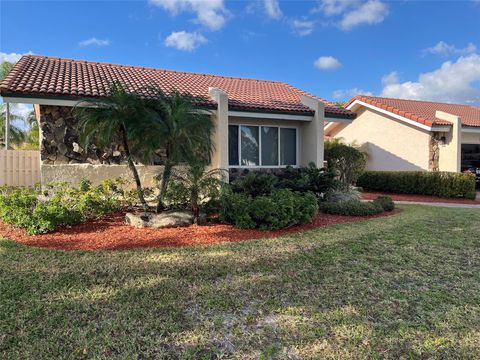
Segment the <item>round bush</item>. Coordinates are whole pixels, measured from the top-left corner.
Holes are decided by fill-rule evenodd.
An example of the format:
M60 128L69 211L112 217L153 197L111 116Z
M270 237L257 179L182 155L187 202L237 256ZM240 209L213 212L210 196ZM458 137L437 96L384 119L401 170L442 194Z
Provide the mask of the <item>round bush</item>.
M320 209L325 213L338 215L357 216L365 216L378 214L383 212L384 210L380 204L373 202L362 202L358 200L348 200L350 201L339 202L335 203L329 202L322 203Z
M379 205L383 208L384 211L393 211L395 207L394 203L391 197L387 196L378 196L373 202Z

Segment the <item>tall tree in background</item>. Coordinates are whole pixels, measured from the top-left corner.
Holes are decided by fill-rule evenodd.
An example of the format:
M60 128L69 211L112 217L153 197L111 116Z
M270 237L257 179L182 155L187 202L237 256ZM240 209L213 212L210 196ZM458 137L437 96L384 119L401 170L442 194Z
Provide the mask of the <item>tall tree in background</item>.
M24 142L25 138L25 134L22 129L10 123L10 141L12 145L19 146ZM3 147L5 143L6 117L6 104L0 104L0 141ZM15 120L24 120L20 116L10 113L10 121Z

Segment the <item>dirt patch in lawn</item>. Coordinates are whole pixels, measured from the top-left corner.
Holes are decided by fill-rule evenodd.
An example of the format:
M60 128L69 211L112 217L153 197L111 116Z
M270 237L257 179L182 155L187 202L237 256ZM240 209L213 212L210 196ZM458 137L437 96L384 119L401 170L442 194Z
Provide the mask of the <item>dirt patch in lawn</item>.
M480 200L475 200L459 198L444 198L440 197L423 195L405 194L399 194L384 192L362 192L362 199L367 200L373 200L379 196L384 195L390 196L393 201L400 201L421 202L442 203L446 203L467 204L480 205Z
M30 236L22 229L18 229L0 223L0 237L5 237L25 245L63 250L116 250L136 248L165 247L171 246L175 247L212 244L224 242L234 242L253 239L277 237L282 235L301 232L319 227L342 223L360 221L378 217L384 217L396 214L401 210L396 210L372 216L338 216L319 213L312 223L300 226L295 226L277 231L243 230L230 225L215 223L201 226L193 225L188 227L163 229L137 228L124 223L125 214L117 214L67 228L60 229L47 234Z

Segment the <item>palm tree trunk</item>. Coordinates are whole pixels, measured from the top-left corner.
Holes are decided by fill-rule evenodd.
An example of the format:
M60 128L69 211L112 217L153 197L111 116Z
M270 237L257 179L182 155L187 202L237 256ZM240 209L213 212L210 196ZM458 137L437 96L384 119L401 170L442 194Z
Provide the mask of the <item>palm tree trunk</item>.
M139 175L130 153L126 134L126 130L123 126L121 130L122 136L122 140L125 151L127 159L128 166L133 175L135 181L137 194L140 202L145 213L149 212L148 211L148 205L145 200L141 183Z
M168 183L170 179L173 166L173 163L167 158L162 176L162 179L160 191L158 198L157 207L155 211L160 212L165 209L164 199L166 191L168 187Z

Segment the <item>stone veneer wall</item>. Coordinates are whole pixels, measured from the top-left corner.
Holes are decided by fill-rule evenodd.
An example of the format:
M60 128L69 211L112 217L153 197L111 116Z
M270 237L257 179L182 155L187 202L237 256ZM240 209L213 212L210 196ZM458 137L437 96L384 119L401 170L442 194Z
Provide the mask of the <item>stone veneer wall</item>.
M114 143L106 148L100 148L93 144L84 149L79 142L78 121L72 113L73 107L53 106L46 106L40 105L41 163L41 180L43 184L54 182L62 182L79 183L83 177L97 184L105 179L120 177L131 180L131 174L126 162L123 146ZM164 152L159 150L154 161L155 165L136 165L143 185L151 187L155 186L153 177L160 173L164 157Z
M93 144L89 145L88 148L83 148L80 144L78 128L78 121L73 114L73 108L61 106L45 106L40 106L41 156L42 163L46 165L67 164L91 164L95 165L104 164L108 165L113 164L126 164L123 146L117 143L113 143L106 148L100 148ZM153 160L155 164L161 164L164 157L164 152L160 150L157 153L157 158Z
M430 138L429 147L429 170L432 171L438 171L439 169L439 157L440 149L439 145L440 139L440 135L437 133L432 133Z

